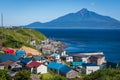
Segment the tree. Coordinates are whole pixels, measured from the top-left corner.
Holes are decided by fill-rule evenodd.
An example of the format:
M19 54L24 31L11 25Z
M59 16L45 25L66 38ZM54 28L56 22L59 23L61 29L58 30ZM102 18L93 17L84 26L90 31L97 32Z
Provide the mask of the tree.
M30 72L26 70L21 70L23 71L20 71L15 75L14 80L31 80L30 75L31 77L31 73Z
M8 70L0 70L0 80L12 80L12 77L7 74Z

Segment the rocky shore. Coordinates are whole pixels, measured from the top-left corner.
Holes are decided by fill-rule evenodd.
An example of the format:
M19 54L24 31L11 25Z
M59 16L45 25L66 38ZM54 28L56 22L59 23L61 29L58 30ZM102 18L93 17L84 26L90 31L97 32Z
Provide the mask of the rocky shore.
M67 46L63 43L59 41L51 40L47 39L45 40L40 42L38 46L37 47L38 51L39 50L44 54L58 53L64 52L63 51Z

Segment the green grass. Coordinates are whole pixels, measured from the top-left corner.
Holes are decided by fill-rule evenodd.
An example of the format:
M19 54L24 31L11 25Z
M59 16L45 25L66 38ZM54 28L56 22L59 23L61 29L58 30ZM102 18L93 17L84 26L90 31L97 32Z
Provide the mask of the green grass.
M36 40L37 44L38 43L42 40L46 39L46 38L43 34L38 31L32 29L24 28L23 29L19 28L14 29L10 28L3 28L5 29L1 28L0 29L0 42L1 42L3 47L4 47L19 48L24 45L25 46L32 47L29 42L29 40Z
M40 77L41 80L68 80L63 76L59 75L56 73L50 70L47 71L49 72L45 74L41 74Z

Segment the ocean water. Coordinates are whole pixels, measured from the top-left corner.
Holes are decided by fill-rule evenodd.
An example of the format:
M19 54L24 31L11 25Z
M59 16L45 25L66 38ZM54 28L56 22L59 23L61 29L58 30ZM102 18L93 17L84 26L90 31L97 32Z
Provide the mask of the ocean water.
M35 29L41 32L47 36L49 38L54 40L58 40L63 42L68 46L65 50L70 54L80 53L91 52L104 52L104 54L106 58L107 61L115 62L116 63L120 61L120 30L114 29L115 30L109 29L110 30L102 29Z

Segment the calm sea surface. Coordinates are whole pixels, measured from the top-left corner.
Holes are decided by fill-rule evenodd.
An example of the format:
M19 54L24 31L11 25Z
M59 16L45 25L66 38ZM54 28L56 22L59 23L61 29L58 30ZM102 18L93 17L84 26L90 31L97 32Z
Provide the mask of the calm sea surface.
M101 30L96 29L92 30L94 29L35 29L39 31L40 31L44 34L49 38L54 40L58 40L63 42L69 47L65 49L69 54L79 53L92 52L104 52L105 56L108 61L117 62L119 62L120 60L120 30L107 30L99 29Z

